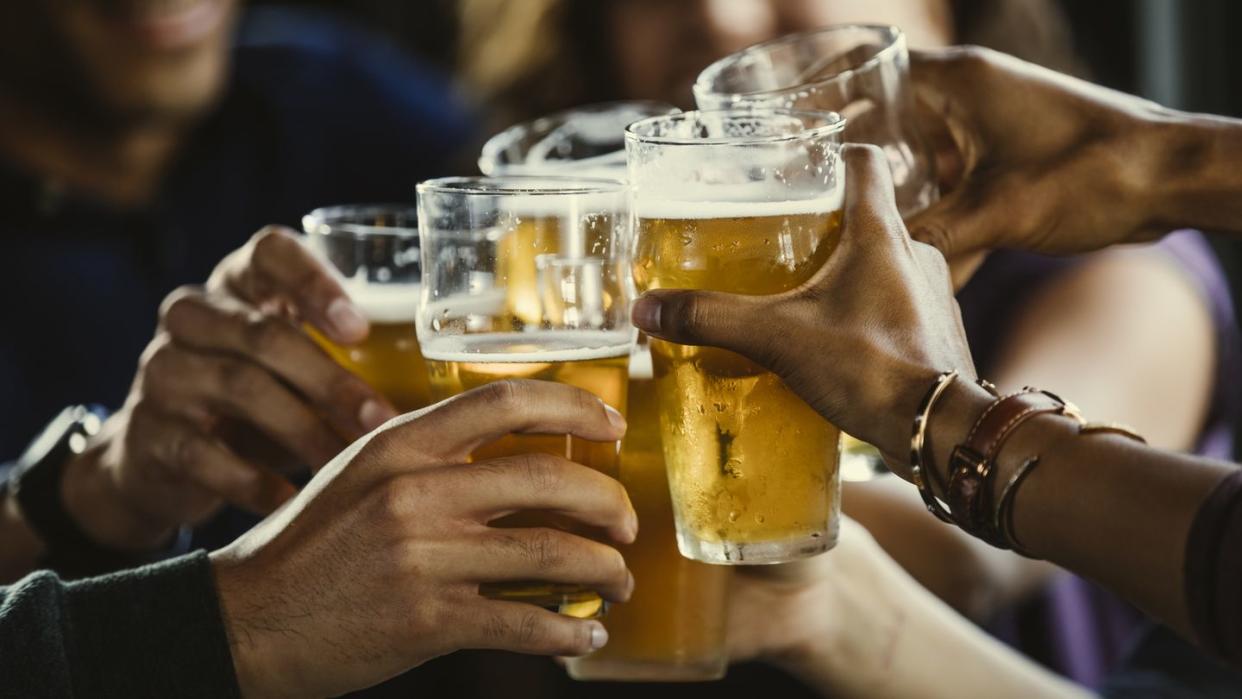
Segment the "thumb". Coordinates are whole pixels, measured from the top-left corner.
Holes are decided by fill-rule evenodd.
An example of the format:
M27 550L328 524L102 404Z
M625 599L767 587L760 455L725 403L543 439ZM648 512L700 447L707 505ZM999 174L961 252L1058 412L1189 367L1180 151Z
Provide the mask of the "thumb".
M634 325L651 336L680 344L712 346L730 350L751 357L761 353L770 336L762 328L770 314L764 311L770 303L769 297L720 293L722 292L660 289L646 292L632 306L632 318Z

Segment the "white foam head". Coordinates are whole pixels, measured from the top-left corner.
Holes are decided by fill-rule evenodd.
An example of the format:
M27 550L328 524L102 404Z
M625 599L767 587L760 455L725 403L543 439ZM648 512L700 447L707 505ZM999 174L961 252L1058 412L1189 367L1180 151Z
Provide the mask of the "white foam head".
M421 285L409 283L371 283L352 281L346 281L343 285L351 300L369 321L380 323L415 323L421 294Z
M593 360L629 356L636 335L633 330L593 331L548 331L439 335L420 340L421 351L427 360L471 363L544 363Z
M791 199L788 192L773 189L770 185L732 185L702 188L700 193L708 197L704 199L657 195L647 196L640 192L636 197L635 208L637 217L649 219L699 219L740 218L828 213L843 209L843 187L839 185L829 192L814 193L806 198Z

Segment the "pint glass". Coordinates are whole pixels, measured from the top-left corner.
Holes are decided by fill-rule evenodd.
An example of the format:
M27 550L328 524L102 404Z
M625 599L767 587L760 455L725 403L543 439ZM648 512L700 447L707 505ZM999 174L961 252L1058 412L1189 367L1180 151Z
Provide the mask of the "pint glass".
M652 101L616 101L586 105L540 117L531 121L512 126L491 137L483 146L478 162L479 170L486 175L564 175L615 178L625 176L624 130L629 124L648 117L675 113L680 110L670 105Z
M406 205L362 205L320 208L303 217L306 245L337 273L346 292L370 323L370 331L366 339L356 345L340 346L308 326L307 331L340 364L364 380L403 412L425 407L432 402L426 367L419 349L415 329L415 320L420 294L420 262L416 210Z
M628 313L633 294L628 251L632 225L625 184L610 179L515 177L496 178L448 178L424 182L417 187L424 276L417 328L435 399L443 399L496 380L518 378L553 381L584 388L624 414L629 360L635 337ZM492 458L532 452L556 454L617 477L618 444L591 442L563 435L508 435L475 451L474 458ZM597 616L603 612L602 600L591 590L534 582L485 585L481 592L494 598L529 602L574 616ZM496 526L570 526L550 513L525 513L501 519Z
M609 644L589 656L566 659L569 675L578 680L671 681L707 681L723 678L727 665L726 637L728 590L731 572L727 567L709 565L681 557L677 547L658 416L658 404L649 351L642 346L631 361L628 403L628 430L621 447L620 476L639 515L640 529L636 542L621 549L637 583L631 600L611 608L605 621L609 634Z
M694 112L639 121L627 129L627 151L637 224L634 275L639 289L688 288L761 295L784 292L806 282L826 261L838 242L844 179L839 160L842 119L833 113L750 110ZM652 340L654 371L659 396L661 429L680 551L687 557L708 563L749 564L783 562L819 554L835 545L839 513L839 433L774 375L740 356L723 350Z
M787 36L756 45L716 61L699 75L693 90L700 109L748 107L836 111L849 119L843 138L848 141L875 144L884 150L891 167L897 203L902 214L908 216L925 208L938 198L934 153L919 133L909 78L909 57L904 34L896 27L880 25L840 25Z
M574 679L593 681L707 681L722 678L728 662L726 645L728 569L685 559L678 552L659 428L658 410L649 349L641 345L631 358L627 405L628 430L621 447L620 476L640 517L639 539L622 549L637 585L630 601L610 608L606 621L610 639L606 647L588 656L566 659L567 670ZM511 127L493 137L484 147L478 163L484 174L510 173L625 176L624 127L642 118L678 112L673 106L650 102L613 102L575 108Z

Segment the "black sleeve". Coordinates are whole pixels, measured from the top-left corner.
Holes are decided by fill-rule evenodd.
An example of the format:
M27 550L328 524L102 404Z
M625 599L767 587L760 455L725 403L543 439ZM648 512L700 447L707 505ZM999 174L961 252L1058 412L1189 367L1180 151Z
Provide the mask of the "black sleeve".
M49 571L37 572L8 587L0 587L0 697L240 697L207 555L203 551L149 566L66 584Z

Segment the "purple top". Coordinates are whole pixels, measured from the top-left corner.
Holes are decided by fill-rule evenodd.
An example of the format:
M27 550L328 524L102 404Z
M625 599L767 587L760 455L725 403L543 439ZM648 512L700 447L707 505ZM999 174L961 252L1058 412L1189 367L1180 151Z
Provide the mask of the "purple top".
M1067 574L1058 577L1038 599L997 619L991 627L998 637L1081 684L1094 687L1115 667L1144 617L1136 610L1086 580ZM1216 333L1215 382L1209 408L1196 443L1195 453L1222 459L1233 459L1233 426L1239 414L1238 394L1232 388L1242 371L1242 350L1228 283L1205 238L1195 231L1177 231L1151 248L1168 256L1196 287L1211 315ZM1001 344L1024 305L1044 286L1079 266L1083 258L1059 258L1007 251L993 253L958 296L965 327L980 375L987 377L999 358Z

